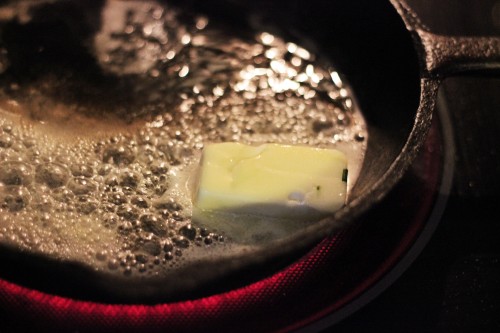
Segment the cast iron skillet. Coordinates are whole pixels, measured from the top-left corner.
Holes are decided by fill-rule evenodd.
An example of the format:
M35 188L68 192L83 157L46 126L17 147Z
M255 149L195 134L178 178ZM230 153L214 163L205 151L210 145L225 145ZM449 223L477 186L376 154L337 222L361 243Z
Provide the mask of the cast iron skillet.
M398 181L414 158L428 131L440 81L448 75L463 71L500 69L500 40L493 38L450 38L429 33L402 1L346 1L296 0L287 2L258 0L254 1L216 0L208 2L192 0L168 2L227 21L236 29L255 21L290 40L315 46L317 52L330 59L350 84L368 124L369 137L367 153L361 175L352 191L348 204L334 215L306 228L288 239L271 244L263 250L230 258L197 263L157 280L138 281L95 273L75 263L63 263L6 248L0 250L2 277L39 290L75 298L109 302L143 303L186 299L230 289L269 274L304 254L320 240L349 223L382 199ZM74 79L58 97L91 103L106 100L116 104L128 104L134 96L123 93L105 95L108 87L116 82L117 78L104 77L85 44L99 28L102 1L72 1L41 2L32 8L33 19L27 24L15 18L1 21L0 41L7 52L9 66L0 76L0 84L4 90L11 82L29 82L49 73L71 72ZM103 89L98 94L80 95L77 90L90 85Z

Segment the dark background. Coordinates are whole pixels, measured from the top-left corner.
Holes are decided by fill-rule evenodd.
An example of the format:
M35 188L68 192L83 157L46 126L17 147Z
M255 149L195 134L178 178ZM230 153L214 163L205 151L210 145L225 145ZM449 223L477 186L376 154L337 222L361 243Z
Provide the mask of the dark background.
M446 79L441 86L442 95L452 123L456 153L452 190L442 219L430 241L418 258L399 279L376 299L353 315L326 331L343 333L348 332L500 332L500 194L500 75L491 73L479 75L464 75ZM500 1L486 0L475 1L433 0L407 0L410 5L433 32L446 35L471 35L500 36Z

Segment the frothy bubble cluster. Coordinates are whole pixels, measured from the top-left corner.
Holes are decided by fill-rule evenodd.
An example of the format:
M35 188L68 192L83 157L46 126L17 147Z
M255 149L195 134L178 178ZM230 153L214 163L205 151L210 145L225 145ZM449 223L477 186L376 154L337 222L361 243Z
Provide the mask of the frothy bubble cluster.
M184 157L178 156L179 164L169 162L167 150L149 144L145 133L151 137L152 132L142 130L132 135L117 135L105 139L81 138L70 144L64 142L54 133L45 133L36 124L24 125L15 121L10 114L3 113L0 122L0 132L15 144L0 149L0 240L33 251L39 251L62 259L79 260L99 269L120 270L125 274L140 273L157 274L164 269L178 263L185 252L193 252L192 247L205 248L224 243L224 236L199 226L193 226L190 221L190 204L186 178L177 175L193 163L193 150ZM151 159L141 157L138 151L149 151ZM157 130L156 136L164 130Z
M94 268L129 275L159 275L187 261L240 249L228 237L207 226L194 225L191 220L191 177L195 170L205 142L236 141L251 143L275 142L339 148L346 151L353 164L349 174L354 177L365 148L367 135L365 125L348 88L333 69L317 65L313 54L293 43L288 43L270 33L253 33L251 38L228 35L228 30L211 26L208 17L195 16L181 22L179 12L154 2L127 2L109 1L104 9L101 31L95 37L93 50L104 71L120 76L136 75L137 82L131 96L140 96L141 103L126 112L133 127L112 126L108 117L95 127L96 119L80 115L78 124L71 124L71 117L53 118L55 104L58 114L79 112L81 105L67 105L42 93L47 87L11 85L14 96L3 90L4 105L17 106L0 114L0 242L63 259L77 261ZM30 109L34 102L45 107ZM70 135L72 126L80 128ZM113 127L110 131L95 129Z

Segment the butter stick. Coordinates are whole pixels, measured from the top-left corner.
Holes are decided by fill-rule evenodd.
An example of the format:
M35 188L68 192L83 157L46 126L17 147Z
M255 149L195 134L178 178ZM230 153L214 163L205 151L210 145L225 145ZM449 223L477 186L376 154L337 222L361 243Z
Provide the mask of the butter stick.
M194 205L197 210L219 212L231 212L282 218L306 218L313 215L322 215L334 212L344 205L346 196L346 182L347 160L343 153L336 150L299 146L272 144L265 144L258 146L251 146L238 143L227 142L207 145L203 151L197 187L195 191Z

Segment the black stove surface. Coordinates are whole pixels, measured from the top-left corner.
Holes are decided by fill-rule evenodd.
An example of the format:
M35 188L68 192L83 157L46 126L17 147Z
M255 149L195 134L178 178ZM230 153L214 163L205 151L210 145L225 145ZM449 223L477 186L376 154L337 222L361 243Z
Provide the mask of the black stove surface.
M329 328L327 332L500 332L500 220L498 216L500 205L500 96L500 75L491 73L485 73L480 75L466 75L445 79L440 90L440 112L446 114L451 123L455 148L453 184L443 216L429 243L408 270L390 287L365 307L333 327ZM431 0L407 0L410 5L433 32L446 35L480 35L485 36L500 35L500 1L488 0L475 1Z

